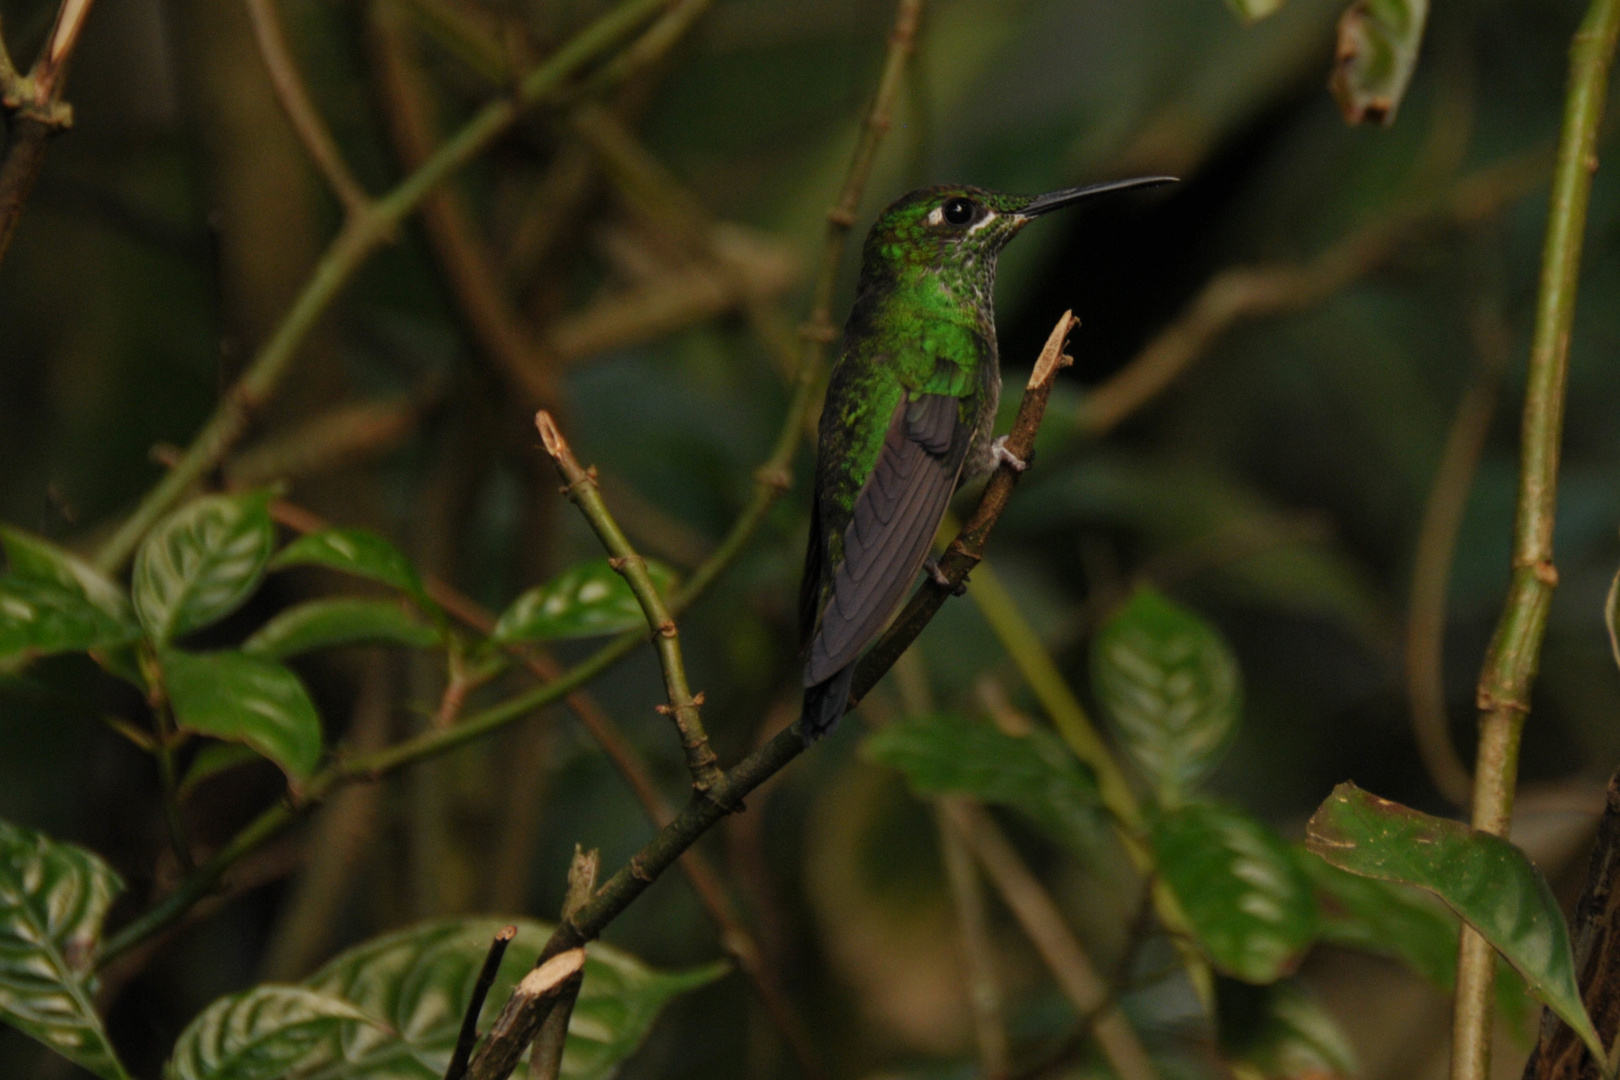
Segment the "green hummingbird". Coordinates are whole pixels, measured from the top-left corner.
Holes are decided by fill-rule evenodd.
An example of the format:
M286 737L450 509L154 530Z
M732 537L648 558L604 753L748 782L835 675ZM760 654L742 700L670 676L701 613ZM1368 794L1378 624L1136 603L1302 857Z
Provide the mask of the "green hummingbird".
M1005 448L1005 437L991 440L1001 384L994 321L993 296L998 254L1034 218L1095 195L1173 182L1172 177L1146 177L1077 187L1031 197L1002 194L969 186L941 186L914 190L885 208L866 237L856 294L821 414L809 542L800 590L800 628L806 655L800 734L809 743L828 733L845 712L857 657L888 621L921 568L957 485L1004 462L1020 472L1026 466Z

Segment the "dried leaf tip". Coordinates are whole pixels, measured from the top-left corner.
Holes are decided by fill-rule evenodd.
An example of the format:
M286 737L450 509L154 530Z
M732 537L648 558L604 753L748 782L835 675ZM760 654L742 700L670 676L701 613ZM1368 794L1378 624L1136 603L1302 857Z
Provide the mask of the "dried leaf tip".
M1072 358L1064 354L1063 349L1068 336L1080 321L1068 310L1060 317L1049 336L1035 365L1026 388L1033 389L1051 381L1057 370L1072 363Z
M545 449L555 460L560 458L567 452L567 444L550 413L545 410L541 410L536 413L535 422Z

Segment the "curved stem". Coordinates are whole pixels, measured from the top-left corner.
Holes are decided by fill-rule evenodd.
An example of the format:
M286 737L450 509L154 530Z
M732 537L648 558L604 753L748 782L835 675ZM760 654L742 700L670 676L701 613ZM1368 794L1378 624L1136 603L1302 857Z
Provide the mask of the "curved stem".
M314 105L289 49L274 0L245 0L260 52L277 97L297 136L348 215L358 215L368 210L369 198L348 167L327 126Z
M1570 74L1553 182L1521 434L1521 474L1514 533L1513 577L1505 607L1485 659L1479 684L1480 738L1476 760L1472 823L1479 830L1505 836L1511 820L1519 746L1556 577L1552 545L1568 351L1598 135L1620 23L1620 0L1593 0L1571 46ZM1491 998L1496 964L1492 950L1477 933L1465 927L1460 940L1451 1080L1486 1080L1490 1061Z
M1429 495L1415 545L1406 632L1406 677L1415 740L1430 778L1445 797L1459 807L1468 807L1474 782L1451 737L1445 704L1443 658L1447 598L1454 548L1496 406L1499 382L1511 347L1510 334L1499 309L1482 310L1475 316L1476 372L1457 409Z

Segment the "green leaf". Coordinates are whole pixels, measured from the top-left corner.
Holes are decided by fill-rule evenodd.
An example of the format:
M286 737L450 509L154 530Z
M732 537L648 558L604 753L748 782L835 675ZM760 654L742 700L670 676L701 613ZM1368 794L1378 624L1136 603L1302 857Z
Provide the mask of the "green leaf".
M1275 13L1282 7L1286 0L1227 0L1228 6L1241 18L1247 22L1253 22Z
M318 1075L355 1080L438 1080L444 1073L471 990L493 935L504 923L486 919L453 919L420 924L351 948L307 980L304 985L347 1001L388 1025L388 1030L361 1024L345 1024L331 1061L324 1062ZM663 1005L677 994L702 986L724 973L723 963L669 974L652 970L628 954L599 943L590 945L581 992L570 1023L562 1072L569 1080L608 1080L620 1062L642 1042ZM523 920L488 998L480 1027L486 1029L519 978L528 972L551 927Z
M1237 725L1241 694L1238 666L1219 634L1203 620L1150 588L1142 588L1105 624L1094 642L1092 654L1093 687L1131 756L1154 783L1161 806L1172 809L1185 799L1192 784L1218 761Z
M1007 735L993 725L948 714L914 716L889 724L870 735L862 745L865 757L901 771L918 795L967 794L986 802L1012 807L1032 819L1059 842L1084 848L1095 834L1101 805L1094 775L1057 739L1039 728L1021 736Z
M202 747L195 755L176 793L178 799L184 801L195 789L204 780L241 765L261 760L261 756L250 747L229 743L216 743Z
M327 647L359 643L399 644L415 648L427 648L440 642L440 632L395 602L347 598L306 601L279 613L242 644L242 651L278 659Z
M421 579L407 557L390 541L371 531L351 528L333 528L310 533L295 540L274 557L270 567L277 570L296 565L318 565L380 582L419 598L425 596Z
M525 592L501 615L490 637L499 644L592 636L617 633L645 626L645 615L627 583L604 558L577 565L554 580ZM666 596L677 581L673 570L650 559L646 567L657 590Z
M1429 0L1355 0L1341 17L1338 28L1338 42L1331 88L1348 123L1373 123L1392 124L1414 70L1421 46Z
M1288 979L1263 988L1220 977L1216 984L1221 1049L1237 1080L1336 1080L1356 1074L1355 1056L1348 1040L1334 1020L1299 986Z
M1434 893L1472 926L1523 976L1531 993L1568 1024L1600 1061L1605 1052L1580 999L1567 927L1546 880L1521 850L1502 838L1476 831L1464 824L1427 815L1371 795L1349 783L1343 783L1315 813L1307 826L1307 849L1341 869L1369 877L1406 883Z
M106 910L123 885L117 874L91 852L0 820L0 1019L106 1080L128 1080L95 1010L93 969Z
M165 1080L280 1080L307 1062L321 1058L323 1043L333 1044L344 1024L372 1027L381 1026L353 1005L333 996L297 986L264 985L216 1001L193 1020L181 1034L164 1072Z
M319 717L302 683L293 672L273 660L232 651L201 654L170 650L159 655L165 684L176 721L181 728L224 740L243 743L280 765L295 787L315 772L322 753L322 732Z
M1201 946L1217 969L1246 982L1269 983L1291 969L1309 946L1318 928L1311 885L1285 843L1262 824L1234 809L1194 803L1165 816L1154 825L1151 838L1161 876L1176 898Z
M0 542L4 547L10 571L0 579L0 658L19 654L44 655L62 652L114 648L137 640L141 629L124 594L113 582L76 557L38 537L0 525Z
M196 499L159 522L138 551L133 578L133 597L141 622L159 646L221 618L244 602L261 580L274 543L274 529L267 510L270 493L261 491L231 496L212 496Z

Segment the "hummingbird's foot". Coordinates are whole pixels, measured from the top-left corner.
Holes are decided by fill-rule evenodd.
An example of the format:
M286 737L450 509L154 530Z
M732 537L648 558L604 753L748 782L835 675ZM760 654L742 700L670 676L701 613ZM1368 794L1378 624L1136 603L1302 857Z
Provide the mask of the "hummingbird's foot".
M953 583L941 568L937 557L931 556L924 561L923 568L933 582L942 588L946 589L956 596L964 595L966 591L966 581L958 583Z
M1004 435L994 440L991 445L991 459L998 464L1006 464L1018 473L1022 473L1028 466L1028 462L1020 458L1006 447L1008 436Z

